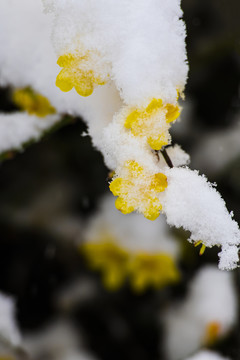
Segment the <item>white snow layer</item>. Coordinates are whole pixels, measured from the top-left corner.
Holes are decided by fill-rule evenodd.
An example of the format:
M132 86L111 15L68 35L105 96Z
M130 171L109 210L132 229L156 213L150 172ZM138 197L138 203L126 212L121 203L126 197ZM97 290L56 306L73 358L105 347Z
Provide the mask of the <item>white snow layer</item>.
M48 116L44 118L40 118L36 116L31 116L24 112L17 112L8 114L0 113L0 152L11 150L15 150L20 148L27 142L31 140L38 140L45 131L59 121L59 116L57 115Z
M113 0L100 1L96 0L44 0L45 8L53 12L55 18L53 36L56 51L58 55L75 51L79 44L85 49L92 50L99 54L99 63L95 62L95 66L109 65L108 69L110 77L115 83L123 99L126 104L139 106L149 102L153 98L162 98L164 102L176 103L177 89L181 92L184 88L188 70L186 62L185 39L185 25L181 19L182 13L180 6L180 0L124 0L117 2Z
M193 356L190 357L185 360L229 360L231 359L222 356L215 352L207 350L203 350Z
M121 112L122 101L119 95L119 90L127 104L146 105L154 98L161 98L169 103L176 103L177 90L181 92L185 86L187 70L185 47L185 31L183 21L178 19L182 14L179 0L163 1L122 1L117 3L113 0L104 2L92 1L45 1L45 5L54 8L54 14L43 15L43 8L40 0L33 1L29 0L2 0L0 4L0 44L1 48L0 59L0 86L10 85L16 88L31 86L34 90L47 98L58 113L82 116L87 123L89 133L95 146L103 152L107 166L114 168L127 158L145 159L145 162L152 162L152 154L145 141L136 139L120 124L121 129L119 133L119 124L114 122L112 127L107 131L108 135L103 135L103 129L112 122L115 113ZM78 95L74 89L67 93L61 91L55 84L56 78L61 69L56 62L59 54L76 45L76 36L87 49L97 51L101 61L107 62L111 61L111 71L110 82L95 89L92 95L86 98ZM59 50L57 56L53 49L51 41L52 25L54 29L54 43ZM126 154L125 159L121 154Z
M186 81L187 70L185 46L185 30L183 22L179 18L182 14L179 0L163 1L130 1L125 0L117 3L112 0L101 2L89 0L85 1L45 1L45 6L54 8L54 14L44 15L41 1L21 0L2 0L0 6L0 22L1 26L0 39L1 52L0 57L0 85L11 85L17 88L30 86L37 92L48 98L53 107L60 113L66 113L82 116L89 126L89 132L95 145L104 152L104 144L102 138L102 129L110 123L115 113L120 110L122 104L116 87L120 91L124 101L129 104L140 105L147 105L152 98L161 98L167 102L176 103L177 90L182 91ZM110 72L110 83L96 88L91 96L84 98L78 95L75 90L65 93L55 86L56 77L61 69L56 63L59 54L78 44L78 37L83 46L90 50L97 51L101 62L111 63ZM55 55L51 42L51 30L54 24L54 31L53 39L58 51Z
M25 335L24 342L24 346L29 353L33 358L41 358L43 354L48 354L49 358L53 360L95 360L92 356L83 350L81 345L82 341L81 336L78 335L75 330L70 323L62 319L57 319L56 321L45 328L42 331L29 334L30 335Z
M15 301L10 297L1 293L0 294L0 336L3 340L8 342L14 346L15 346L19 345L21 340L20 333L17 326L15 319Z
M178 305L171 306L166 312L165 316L166 344L166 351L170 360L178 360L188 356L204 345L208 345L208 327L215 323L218 327L217 339L223 337L232 327L235 323L237 318L237 303L236 290L233 282L232 273L221 271L213 266L204 266L195 276L192 280L187 297L183 302Z
M86 242L93 242L102 241L104 236L110 236L115 243L133 253L142 252L157 253L166 253L176 258L180 251L179 244L170 233L164 217L160 217L158 221L152 222L144 218L139 214L129 214L128 216L124 215L116 209L114 204L115 200L111 195L103 197L101 202L100 207L97 213L93 215L88 224L84 234L84 238Z
M98 147L102 142L102 128L106 126L112 119L115 112L119 110L121 102L118 92L113 83L98 87L90 97L86 98L81 97L74 89L68 93L62 92L55 84L60 68L57 64L57 57L53 49L51 41L51 28L53 20L51 16L43 14L43 7L40 0L22 0L21 2L17 0L2 0L0 3L0 45L1 49L0 56L0 86L5 86L9 85L15 88L23 88L29 86L33 88L36 92L46 97L59 114L67 114L81 116L87 122L92 140L94 145Z
M190 230L191 234L189 241L194 242L200 241L208 247L216 246L221 246L222 249L219 255L220 260L219 265L219 269L232 269L237 266L238 258L238 248L240 241L240 234L238 224L232 218L232 214L228 213L225 203L221 196L211 184L207 181L206 177L199 175L197 171L193 171L187 168L174 168L166 170L166 174L168 179L168 186L162 196L162 201L164 212L166 215L168 224L177 227L182 227L186 230Z

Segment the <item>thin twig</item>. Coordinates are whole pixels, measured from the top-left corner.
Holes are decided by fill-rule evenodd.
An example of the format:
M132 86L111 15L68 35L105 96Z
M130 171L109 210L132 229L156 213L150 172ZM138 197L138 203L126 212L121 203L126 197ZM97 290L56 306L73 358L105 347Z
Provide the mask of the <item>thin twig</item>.
M158 150L154 150L154 152L156 156L158 161L160 160L159 153L159 151Z
M173 165L171 160L167 153L166 149L164 148L160 150L164 158L164 159L169 167L172 168L173 168Z

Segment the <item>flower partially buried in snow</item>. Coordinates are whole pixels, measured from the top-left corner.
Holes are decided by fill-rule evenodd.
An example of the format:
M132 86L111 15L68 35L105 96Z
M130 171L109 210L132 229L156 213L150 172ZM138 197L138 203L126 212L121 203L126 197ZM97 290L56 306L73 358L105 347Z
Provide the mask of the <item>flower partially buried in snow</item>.
M168 144L170 139L170 135L168 131L170 127L170 123L176 120L180 114L180 109L178 105L168 104L164 105L161 99L153 99L147 107L142 109L135 109L131 111L128 115L124 124L126 128L131 129L131 132L136 136L146 137L148 143L152 149L156 150L160 150L163 146Z
M55 114L56 112L55 108L51 105L48 99L42 95L38 93L37 93L28 87L20 89L14 91L13 96L13 102L23 110L28 112L29 115L35 115L40 117L44 117L48 115Z
M127 161L122 172L123 177L116 177L110 184L110 189L114 196L118 196L118 197L115 203L116 208L125 214L130 213L135 210L143 213L146 218L150 220L155 220L159 216L162 206L158 197L157 194L164 191L167 186L167 178L163 173L151 174L149 173L135 161Z
M92 52L88 51L82 53L78 52L74 53L67 53L59 57L57 63L59 66L63 68L58 75L56 80L56 84L62 91L67 92L71 90L74 87L78 94L82 96L87 96L91 95L95 87L99 85L104 85L107 80L107 75L100 74L100 71L96 71L94 68L96 67L97 59L96 60L97 55Z

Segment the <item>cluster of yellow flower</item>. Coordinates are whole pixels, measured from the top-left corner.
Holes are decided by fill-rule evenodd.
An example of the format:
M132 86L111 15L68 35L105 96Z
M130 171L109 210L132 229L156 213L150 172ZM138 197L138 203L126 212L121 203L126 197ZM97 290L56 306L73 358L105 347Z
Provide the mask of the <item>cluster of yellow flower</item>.
M127 278L133 290L140 293L150 286L157 288L161 288L169 284L175 283L180 279L180 275L173 258L169 254L163 253L153 253L140 251L135 253L133 253L120 246L110 237L107 237L101 241L95 242L87 242L80 246L80 250L86 258L91 268L100 271L102 274L104 286L110 290L116 290L122 286Z
M114 195L118 197L116 201L116 208L125 214L135 211L142 212L147 219L154 220L158 217L162 208L158 195L160 192L164 191L167 186L167 179L165 175L161 173L152 174L134 159L129 159L115 174L110 185L110 189ZM180 114L180 108L177 103L178 95L175 104L164 103L161 99L152 99L147 107L136 108L136 107L126 106L126 117L123 124L124 129L148 144L151 149L158 151L164 146L170 143L170 136L169 132L170 124L177 119ZM77 92L83 96L91 95L94 89L98 85L103 85L109 80L109 76L100 75L94 67L95 62L91 60L95 53L88 51L84 51L81 53L76 51L75 53L67 53L59 57L58 64L62 69L56 79L56 85L63 91L69 91L74 87ZM125 176L121 176L124 172Z
M147 170L134 161L130 160L124 164L126 176L122 178L119 174L115 175L110 185L110 189L115 196L119 196L116 202L116 207L124 213L128 213L136 210L144 215L148 220L154 220L159 216L162 206L158 197L158 193L164 191L167 186L167 179L165 175L161 173L150 175ZM157 151L170 142L170 135L169 133L170 123L176 120L180 114L180 109L178 105L168 104L163 104L162 99L153 99L146 108L140 108L130 109L124 123L125 128L135 136L140 137L147 142L151 149Z

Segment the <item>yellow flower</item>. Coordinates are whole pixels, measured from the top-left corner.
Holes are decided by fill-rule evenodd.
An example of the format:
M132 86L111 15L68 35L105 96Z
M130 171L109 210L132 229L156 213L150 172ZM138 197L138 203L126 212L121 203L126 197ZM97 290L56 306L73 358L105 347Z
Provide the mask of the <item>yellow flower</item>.
M52 107L52 106L47 98L35 92L31 89L27 87L28 88L19 89L14 91L13 96L13 102L23 110L28 112L31 115L35 115L40 117L44 117L48 115L54 114L56 111L54 107Z
M175 264L173 259L170 255L161 253L156 254L144 253L137 253L129 264L128 272L130 278L130 282L134 290L138 292L144 291L148 286L152 286L156 288L160 288L167 285L178 281L180 277L179 272Z
M147 107L143 109L135 109L130 112L126 119L124 124L127 129L131 129L133 135L138 136L147 136L147 141L151 148L155 150L160 150L163 146L168 144L170 136L168 131L170 127L170 123L177 119L180 114L180 110L178 105L167 104L163 105L162 99L153 99Z
M91 242L83 244L81 248L88 261L91 268L95 270L100 270L103 276L103 280L105 287L111 290L115 290L119 288L123 283L125 279L127 274L127 270L128 254L125 250L119 247L112 241L106 239L105 241L95 242Z
M179 272L172 257L170 255L161 253L156 254L144 253L138 253L133 255L127 250L117 245L111 237L108 236L96 242L89 242L81 245L80 250L86 258L90 267L94 270L99 270L102 274L102 279L105 287L109 290L117 290L122 286L127 277L129 278L133 290L139 292L144 291L147 287L152 286L156 288L160 288L167 285L178 281L180 277Z
M118 197L115 203L116 208L124 214L130 213L135 210L143 213L146 218L150 220L155 220L159 216L162 206L157 196L157 194L165 190L167 186L167 179L165 175L161 173L158 173L153 175L148 173L135 161L128 161L125 166L124 171L125 173L123 178L116 176L110 184L110 189L114 196L118 196Z
M219 337L221 329L221 325L219 322L215 321L211 322L207 325L205 339L204 343L206 346L210 346L214 344L217 340Z
M93 69L89 68L89 64L91 61L91 57L90 52L86 52L85 55L74 54L70 53L60 56L57 62L58 65L63 68L58 75L56 79L56 86L60 88L61 91L68 92L74 87L78 94L82 96L87 96L91 95L96 85L104 85L105 81L101 77L96 75Z

